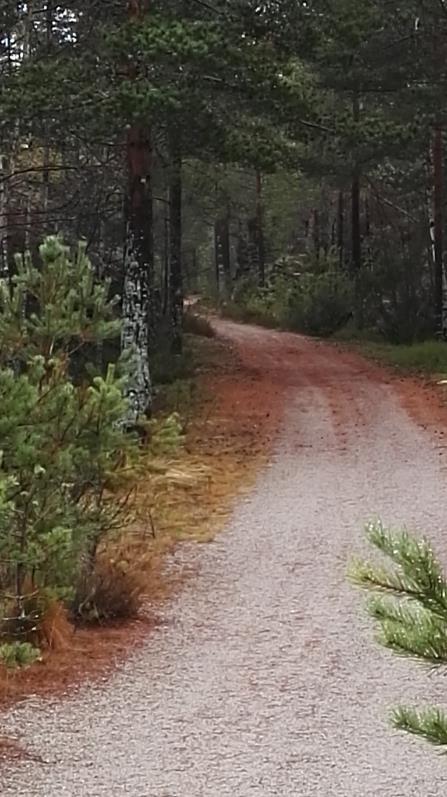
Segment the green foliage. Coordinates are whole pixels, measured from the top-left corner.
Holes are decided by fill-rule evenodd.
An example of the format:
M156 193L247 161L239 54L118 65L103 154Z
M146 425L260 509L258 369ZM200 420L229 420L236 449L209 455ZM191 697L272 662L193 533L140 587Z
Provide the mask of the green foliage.
M411 345L393 345L370 339L375 335L366 329L364 337L359 337L355 330L350 329L346 334L337 335L337 339L348 341L359 345L360 351L368 356L401 369L428 374L441 375L447 374L447 343L441 340L429 340Z
M395 728L423 738L430 743L436 746L447 746L447 713L438 709L428 709L420 711L410 708L401 707L395 710L392 715L392 721Z
M353 303L353 291L351 283L344 273L333 271L318 273L310 273L303 275L294 291L290 294L286 318L286 326L291 329L319 336L330 336L348 321L352 313Z
M29 257L18 261L18 272L11 285L2 284L0 298L0 391L2 398L0 409L0 436L2 448L0 467L0 560L0 596L13 595L18 616L22 615L29 594L70 600L83 569L91 567L98 544L119 520L120 502L112 491L122 482L123 470L137 453L134 441L124 430L123 421L127 406L124 394L127 377L110 364L104 376L92 376L87 362L80 382L75 384L69 373L70 355L83 349L86 345L116 336L119 327L114 317L114 303L107 298L108 284L98 285L82 246L73 259L58 238L48 238L40 248L41 264L34 267Z
M151 454L155 456L165 456L174 453L184 443L184 436L182 423L178 412L172 412L169 416L162 420L153 420L148 424L150 437L149 449Z
M243 280L236 286L231 303L224 308L225 312L235 318L273 327L278 327L317 336L329 336L346 323L352 314L353 300L353 286L346 274L335 269L332 258L321 253L320 257L315 260L303 256L298 260L285 261L272 276L269 286L263 289L258 288L252 279Z
M365 561L355 561L350 568L350 579L357 585L375 594L368 604L368 612L378 625L380 643L399 655L414 657L434 665L447 664L447 581L428 541L415 538L406 532L389 532L378 522L368 527L368 538L371 544L390 561L391 565L378 564ZM401 707L394 711L392 719L394 726L423 737L434 744L447 745L447 717L436 708L420 712L410 708Z
M12 669L28 667L39 660L41 654L40 650L28 642L13 642L0 645L0 663L4 665L7 669Z

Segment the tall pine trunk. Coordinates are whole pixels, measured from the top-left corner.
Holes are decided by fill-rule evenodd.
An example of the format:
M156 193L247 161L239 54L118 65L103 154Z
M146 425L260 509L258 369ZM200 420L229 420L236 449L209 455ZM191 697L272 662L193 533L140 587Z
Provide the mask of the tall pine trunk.
M134 123L129 128L127 134L127 159L128 185L125 206L124 279L122 305L122 350L133 350L134 358L134 367L132 383L129 388L129 423L135 423L139 417L150 414L152 402L152 389L149 364L151 301L153 266L153 215L151 181L152 173L152 157L151 134L149 126L142 123ZM130 20L137 23L149 12L150 0L130 0L127 5ZM129 71L129 78L134 78L134 71L132 66Z
M169 216L170 224L170 266L169 285L172 346L172 352L179 355L182 351L183 333L183 319L184 305L183 282L182 243L182 162L181 151L178 140L175 136L171 136L170 143L169 196L169 202L170 212Z

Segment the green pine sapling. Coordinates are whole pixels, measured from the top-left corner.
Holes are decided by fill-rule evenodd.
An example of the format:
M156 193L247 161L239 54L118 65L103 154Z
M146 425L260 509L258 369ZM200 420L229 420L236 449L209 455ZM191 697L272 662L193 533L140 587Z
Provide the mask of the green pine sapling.
M124 397L127 379L125 367L109 365L106 374L95 376L87 361L75 380L70 369L72 357L81 358L102 341L119 337L120 325L116 317L116 301L109 298L110 284L97 282L82 244L73 257L58 237L49 237L40 248L41 264L34 266L29 255L17 259L17 273L10 283L0 283L0 598L4 634L23 633L36 621L36 611L50 599L72 602L80 578L93 566L98 545L117 524L123 502L114 491L137 450L134 438L125 431L126 401Z

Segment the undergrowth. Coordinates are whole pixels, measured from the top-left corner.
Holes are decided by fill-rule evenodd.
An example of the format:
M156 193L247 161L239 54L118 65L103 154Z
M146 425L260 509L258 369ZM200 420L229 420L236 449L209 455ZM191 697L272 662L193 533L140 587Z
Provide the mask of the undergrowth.
M393 345L380 340L377 336L367 332L362 335L337 335L337 340L355 347L363 354L373 359L407 371L412 371L429 375L442 376L447 374L447 342L440 340L428 340L408 345Z
M346 272L340 271L333 253L322 252L318 258L303 254L298 260L284 261L279 270L271 274L266 287L259 287L252 278L241 279L235 284L231 300L222 305L222 312L227 316L238 321L254 323L271 328L277 328L319 336L329 336L346 324L352 315L354 298L353 284Z
M39 660L41 653L39 649L28 642L8 642L0 645L0 663L8 670L19 668L27 667Z

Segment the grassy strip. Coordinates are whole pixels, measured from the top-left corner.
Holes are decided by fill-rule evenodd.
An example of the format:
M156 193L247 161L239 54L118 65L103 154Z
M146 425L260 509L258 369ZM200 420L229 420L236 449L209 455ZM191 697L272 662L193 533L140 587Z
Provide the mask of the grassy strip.
M409 345L402 344L396 345L387 343L370 333L361 334L353 332L348 328L334 337L335 341L345 343L355 348L362 354L379 362L407 371L414 372L426 375L443 376L447 375L447 343L439 340L429 340Z

